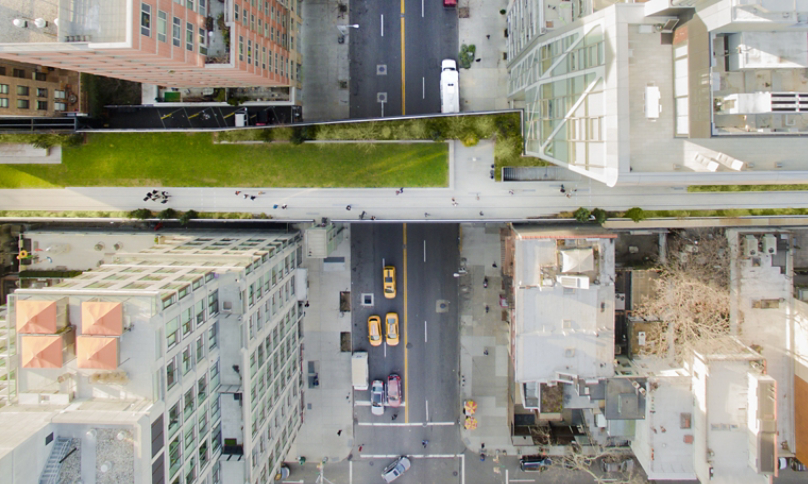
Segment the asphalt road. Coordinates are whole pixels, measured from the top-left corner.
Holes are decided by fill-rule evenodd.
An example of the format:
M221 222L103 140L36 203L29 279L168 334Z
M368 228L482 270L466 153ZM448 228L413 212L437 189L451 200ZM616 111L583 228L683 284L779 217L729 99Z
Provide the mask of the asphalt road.
M441 60L448 58L456 59L458 50L457 12L455 8L444 8L442 0L402 0L379 2L372 0L356 0L351 2L350 13L351 24L359 25L357 29L349 29L350 55L350 117L355 118L440 113L440 100L439 85ZM386 97L386 103L379 102L380 96ZM402 50L402 25L404 41Z
M398 409L387 407L383 416L371 415L368 391L355 392L355 443L363 447L362 453L353 455L355 482L375 482L385 465L399 455L413 456L413 467L400 482L432 482L434 474L459 478L461 462L457 455L465 450L460 438L457 422L460 413L458 375L459 338L457 308L457 282L453 276L458 266L457 225L393 224L353 224L352 229L352 291L353 349L369 351L369 379L385 380L390 373L397 373L403 378L404 402ZM372 314L383 316L392 310L399 314L402 337L400 345L372 347L368 342L367 319ZM396 266L397 294L396 299L385 299L382 290L382 268L385 264ZM362 294L374 294L374 306L361 306ZM430 441L425 450L420 443L424 440Z

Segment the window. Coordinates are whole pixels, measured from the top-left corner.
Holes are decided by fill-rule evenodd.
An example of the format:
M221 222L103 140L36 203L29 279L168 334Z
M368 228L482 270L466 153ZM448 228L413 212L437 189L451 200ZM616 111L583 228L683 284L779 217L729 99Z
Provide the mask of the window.
M9 92L9 85L7 84L0 84L0 94L8 94Z
M198 10L200 14L205 15L207 14L206 1L207 0L199 0L198 3Z
M266 69L266 46L262 47L262 69ZM267 280L268 282L268 277Z
M158 11L157 37L158 41L163 42L167 42L167 20L168 16L165 11Z
M13 68L13 77L20 78L25 78L25 71L22 69Z
M54 99L66 99L66 92L63 90L54 90Z
M253 14L251 14L250 19L250 28L251 30L255 30L255 15Z
M247 64L251 64L252 62L252 41L248 39L247 44Z
M177 17L173 17L172 32L172 42L174 46L181 47L181 19Z
M239 6L240 5L236 4L234 6L234 17L235 21L238 21L239 19Z
M6 76L6 67L2 66L0 66L0 76Z
M175 317L175 318L168 322L166 326L166 331L167 347L170 348L174 346L178 342L179 336L178 329L179 331L179 317Z
M9 106L9 99L7 98L0 98L0 108L8 108Z
M215 390L219 385L220 380L219 373L219 361L215 361L217 362L210 367L210 387Z
M243 36L239 36L239 60L242 61L244 60L244 40Z
M214 322L210 329L208 331L208 347L211 351L218 346L218 323Z
M186 0L186 6L189 10L193 11L194 9L194 1L192 0Z
M140 20L141 28L141 34L145 36L150 36L151 22L151 6L145 3L141 3L141 22Z
M169 470L170 478L172 478L181 467L180 452L181 446L178 438L169 444Z
M181 317L182 328L182 332L183 338L191 332L193 327L192 320L192 308L188 308L182 312Z
M26 86L18 85L16 89L17 95L20 96L29 96L30 91L28 86Z
M197 399L200 405L203 403L207 396L207 376L202 376L198 381L198 392Z
M19 99L21 100L17 100L17 108L20 109L29 109L31 103L27 100Z
M170 390L176 385L178 381L176 367L176 359L172 358L167 362L166 367L166 381L167 389Z
M200 323L204 322L205 316L205 312L204 307L205 303L204 298L196 303L196 320L197 324L202 324Z
M208 296L208 313L212 316L218 314L219 310L218 303L218 290L217 290Z
M184 414L186 421L190 415L194 410L194 389L192 388L185 393L184 398Z
M186 26L186 48L189 52L194 50L194 37L195 29L193 24L187 21Z
M206 44L207 36L206 32L203 28L199 28L199 53L203 55L207 55L207 49Z
M193 360L191 352L192 351L190 347L186 347L182 352L182 360L183 376L190 372L193 367Z
M48 109L48 102L46 101L37 101L37 110L42 110L47 111Z
M197 362L203 361L205 357L204 346L204 336L200 336L196 341L196 352Z
M48 90L44 88L37 88L37 97L41 97L46 98L48 97Z
M180 403L176 402L171 408L169 412L169 417L168 430L169 438L173 437L180 428Z
M55 102L54 105L54 109L57 111L64 111L68 108L67 107L66 103L60 102Z

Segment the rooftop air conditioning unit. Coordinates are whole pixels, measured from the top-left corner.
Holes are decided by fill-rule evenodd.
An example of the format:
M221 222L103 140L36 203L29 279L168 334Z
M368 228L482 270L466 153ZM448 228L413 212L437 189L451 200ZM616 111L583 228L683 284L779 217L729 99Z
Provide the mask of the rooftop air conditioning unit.
M747 235L745 238L745 254L749 256L753 256L758 255L759 245L758 239L752 235Z
M557 282L561 285L566 288L585 289L589 289L589 278L584 276L557 276Z
M775 255L777 252L777 247L776 238L774 234L767 234L762 237L762 250L764 254Z

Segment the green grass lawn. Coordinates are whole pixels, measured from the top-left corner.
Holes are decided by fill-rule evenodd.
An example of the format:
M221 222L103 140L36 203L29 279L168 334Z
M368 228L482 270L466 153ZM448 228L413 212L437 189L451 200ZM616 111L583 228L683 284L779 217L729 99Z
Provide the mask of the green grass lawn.
M64 147L61 165L0 165L0 188L58 188L67 186L184 187L202 186L245 187L439 187L448 186L448 146L442 143L384 144L307 144L271 143L256 145L214 145L210 133L193 133L125 134L89 134L87 143L79 147Z

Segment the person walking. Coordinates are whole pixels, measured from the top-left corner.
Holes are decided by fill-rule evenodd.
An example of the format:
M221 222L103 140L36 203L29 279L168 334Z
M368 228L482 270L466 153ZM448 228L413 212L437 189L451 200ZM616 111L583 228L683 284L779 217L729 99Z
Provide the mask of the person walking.
M279 207L279 205L278 204L274 204L273 207L273 209L278 209Z
M403 194L404 190L404 187L401 187L399 191Z
M251 198L250 199L253 201L257 198L255 197L257 196L253 195L249 197Z
M428 440L422 440L422 444L423 448L426 448L428 444Z
M243 199L248 199L249 197L250 196L246 193L244 193L243 197L245 198Z
M396 190L396 196L400 195L401 191L400 190Z
M235 195L238 195L242 192L238 190L236 192L235 190Z
M284 204L280 207L283 209L287 209L288 205L286 204Z
M560 188L560 193L564 194L565 192L566 194L566 190L563 184L562 184Z
M352 207L351 205L347 205L346 208L347 211L349 211L353 208Z

